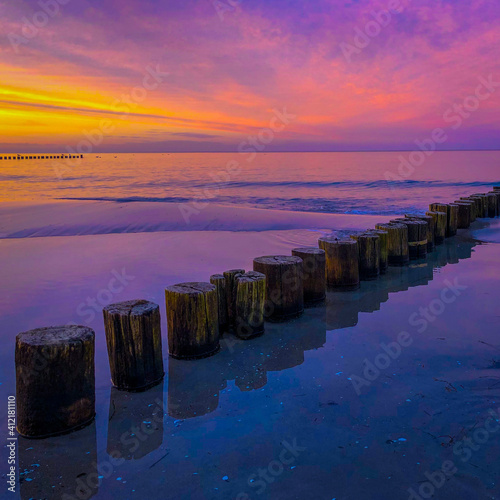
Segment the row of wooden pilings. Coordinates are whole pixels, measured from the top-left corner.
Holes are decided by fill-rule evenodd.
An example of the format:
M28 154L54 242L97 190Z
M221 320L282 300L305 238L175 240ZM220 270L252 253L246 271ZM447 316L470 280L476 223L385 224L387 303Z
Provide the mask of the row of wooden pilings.
M214 355L220 350L220 335L230 333L246 341L264 333L266 320L283 321L301 314L305 306L325 300L327 287L349 290L358 288L361 280L374 280L390 266L402 266L414 259L421 259L447 238L455 235L458 229L467 229L476 218L500 216L500 185L491 192L462 198L452 203L432 203L426 215L410 214L345 239L323 237L319 239L319 248L296 248L287 256L265 256L254 259L252 272L237 269L210 276L210 282L181 283L165 288L169 355L179 359L197 359ZM25 437L38 438L62 434L83 427L95 418L94 331L84 326L64 326L37 329L17 335L15 348L18 432ZM143 299L108 305L103 313L112 384L118 389L126 391L143 391L161 382L164 376L162 351L160 310L158 305Z
M83 158L83 154L79 155L72 155L65 154L61 155L14 155L4 156L0 155L0 160L25 160L40 159L44 160L49 159L72 159Z

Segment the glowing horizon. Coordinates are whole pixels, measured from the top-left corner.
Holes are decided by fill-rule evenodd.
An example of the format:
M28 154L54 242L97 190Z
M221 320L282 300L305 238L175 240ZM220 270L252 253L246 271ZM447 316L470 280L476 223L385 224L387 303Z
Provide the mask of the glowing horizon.
M346 2L319 0L312 5L297 1L196 0L172 1L167 6L158 1L121 0L96 7L88 0L22 0L13 5L3 5L4 33L0 40L0 153L64 152L84 141L94 142L92 152L157 152L236 151L242 142L268 128L276 113L293 115L273 136L265 151L322 151L413 150L417 142L429 139L437 127L446 131L446 141L436 143L436 149L499 149L500 73L497 48L500 41L500 4L488 0L424 1L399 0Z

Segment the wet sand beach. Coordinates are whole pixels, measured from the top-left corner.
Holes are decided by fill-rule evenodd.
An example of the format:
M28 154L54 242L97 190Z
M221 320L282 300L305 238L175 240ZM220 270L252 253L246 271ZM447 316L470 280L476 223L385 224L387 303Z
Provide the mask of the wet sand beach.
M18 332L48 324L81 323L96 330L96 422L89 427L66 436L36 441L19 438L21 498L67 498L332 499L406 498L433 490L435 498L498 498L498 469L500 429L498 412L500 351L498 340L498 306L500 225L498 219L481 219L423 259L401 268L390 267L387 274L351 293L328 291L326 303L307 309L302 317L285 323L267 323L264 336L245 342L225 334L219 355L192 363L167 358L163 287L180 281L207 280L210 274L234 267L249 268L255 255L289 253L295 246L314 245L318 237L334 229L361 230L384 221L384 217L276 213L243 208L253 230L242 231L237 214L220 208L210 231L201 218L193 231L164 230L172 219L155 233L154 207L136 207L134 221L149 220L146 230L125 232L114 214L116 207L91 202L86 211L100 215L103 230L90 231L72 218L72 201L65 212L58 207L54 218L36 209L29 221L28 211L4 206L0 245L4 291L1 302L2 340L8 348L1 350L1 390L5 397L14 391L13 341ZM128 394L111 388L101 311L107 303L140 297L160 304L166 375L164 383L144 393Z

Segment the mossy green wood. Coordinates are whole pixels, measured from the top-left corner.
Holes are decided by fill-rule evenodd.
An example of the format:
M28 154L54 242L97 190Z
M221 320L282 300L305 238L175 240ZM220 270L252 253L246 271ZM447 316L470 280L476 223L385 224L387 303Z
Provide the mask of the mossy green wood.
M242 275L236 276L236 315L234 332L240 339L247 340L255 337L264 333L264 318L266 294L266 276L258 272L251 271Z
M426 223L420 220L404 218L399 218L391 221L392 222L406 225L408 229L408 237L409 253L410 259L414 260L420 258L426 257L427 253L427 238L426 240L427 227Z
M112 384L120 390L133 391L140 391L145 390L157 384L162 380L164 375L162 349L160 309L157 304L144 300L133 300L105 306L103 313Z
M388 255L389 265L398 266L403 265L409 262L408 228L406 225L398 223L385 223L383 224L377 224L376 229L387 231L388 235Z
M434 237L434 241L435 245L439 245L443 243L446 237L447 217L447 212L442 212L430 211L425 214L432 217L434 221L434 228L435 232Z
M438 203L434 203L430 205L430 211L442 212L447 214L447 222L446 237L450 237L456 235L457 231L458 217L458 206L451 204Z
M346 240L342 240L332 237L323 237L319 239L319 247L325 251L326 261L326 277L327 285L333 287L340 287L350 289L358 288L360 283L359 262L359 247L357 241L350 239Z
M179 359L196 359L211 356L220 350L219 337L218 302L216 287L210 283L198 282L188 282L166 287L165 293L167 317L169 352L170 356Z
M427 241L427 251L433 251L435 244L435 221L433 217L428 215L418 215L406 214L405 218L412 220L422 221L426 223L426 227L425 227L423 232L423 236Z
M20 435L31 438L39 438L63 434L87 425L95 418L95 335L93 330L84 326L71 325L35 329L17 335L15 349L16 383L17 428Z

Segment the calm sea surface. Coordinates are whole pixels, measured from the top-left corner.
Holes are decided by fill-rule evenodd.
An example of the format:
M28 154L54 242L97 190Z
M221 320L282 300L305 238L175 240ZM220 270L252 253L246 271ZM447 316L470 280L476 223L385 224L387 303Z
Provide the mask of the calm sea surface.
M459 152L436 152L429 156L414 152L324 153L262 153L253 157L236 153L156 154L107 154L86 156L83 160L56 160L0 161L0 200L20 200L79 199L123 201L184 202L195 199L217 203L232 204L287 210L339 213L388 214L424 208L432 201L441 199L451 201L466 193L483 191L500 182L500 152L495 151Z

